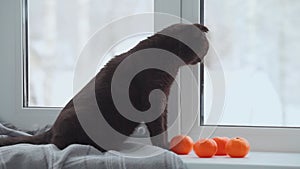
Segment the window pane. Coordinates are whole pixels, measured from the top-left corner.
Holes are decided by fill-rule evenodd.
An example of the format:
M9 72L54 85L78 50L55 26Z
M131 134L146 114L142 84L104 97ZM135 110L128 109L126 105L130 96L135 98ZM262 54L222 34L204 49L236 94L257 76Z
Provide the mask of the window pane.
M211 101L211 94L208 76L205 77L207 87L205 114L205 124L238 125L263 126L283 126L300 127L300 59L299 55L300 51L300 1L296 0L205 0L205 24L209 27L211 43L215 48L221 59L225 70L226 90L226 100L223 115L219 122L211 122L208 120ZM213 71L213 67L208 63L207 68Z
M94 33L100 28L113 20L126 16L139 13L149 12L153 12L154 0L124 0L120 1L102 0L54 0L48 1L32 0L28 0L29 18L28 30L29 60L29 64L28 69L29 73L28 80L28 106L55 107L64 106L68 100L72 98L73 94L73 75L77 57L89 38ZM117 54L121 52L125 49L129 49L139 41L147 35L125 40L113 49L111 55ZM114 34L113 29L111 34Z

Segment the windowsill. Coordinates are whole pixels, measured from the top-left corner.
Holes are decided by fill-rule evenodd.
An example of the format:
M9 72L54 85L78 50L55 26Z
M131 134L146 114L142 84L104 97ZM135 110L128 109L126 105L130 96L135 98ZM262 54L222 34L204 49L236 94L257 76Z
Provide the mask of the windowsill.
M212 158L198 158L195 154L185 155L180 155L184 163L187 165L188 169L197 169L201 168L210 169L220 169L218 168L227 169L254 169L252 168L259 169L300 169L300 153L285 153L263 152L251 152L244 158L232 158L221 156L216 156Z

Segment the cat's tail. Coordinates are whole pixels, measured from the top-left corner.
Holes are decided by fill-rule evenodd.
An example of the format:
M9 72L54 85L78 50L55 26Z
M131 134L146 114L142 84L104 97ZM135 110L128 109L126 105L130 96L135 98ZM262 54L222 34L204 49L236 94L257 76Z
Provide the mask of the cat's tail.
M28 136L10 137L0 138L0 147L5 146L13 145L23 143L33 144L37 145L42 144L49 144L51 142L52 132L53 131L49 130L44 133L38 134L39 135Z

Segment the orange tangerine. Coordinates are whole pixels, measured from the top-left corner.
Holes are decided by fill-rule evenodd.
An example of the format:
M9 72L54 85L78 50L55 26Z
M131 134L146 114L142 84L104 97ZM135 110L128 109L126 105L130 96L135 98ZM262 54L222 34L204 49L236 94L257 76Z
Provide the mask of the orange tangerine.
M246 156L250 150L250 145L248 141L245 138L237 137L229 140L225 147L226 152L230 157L235 158L242 158Z
M227 137L216 137L212 139L217 143L217 151L215 155L223 156L221 155L227 155L226 150L225 152L225 147L229 140L229 138Z
M193 139L192 141L191 137L184 135L178 135L174 137L173 137L170 142L170 150L177 154L181 155L185 155L190 153L190 152L193 148Z
M193 147L195 154L199 157L205 158L209 158L215 155L217 151L217 143L212 139L201 139L195 143Z

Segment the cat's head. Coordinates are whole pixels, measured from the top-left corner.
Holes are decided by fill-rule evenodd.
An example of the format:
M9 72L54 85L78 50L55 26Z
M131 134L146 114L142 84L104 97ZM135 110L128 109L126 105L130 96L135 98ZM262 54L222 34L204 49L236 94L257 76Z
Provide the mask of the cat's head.
M207 53L209 48L209 43L206 37L206 33L208 32L208 28L200 24L176 24L166 28L159 32L157 33L166 37L162 43L162 45L164 45L171 51L172 51L178 56L187 64L192 64L190 65L196 64L202 61L204 57Z

